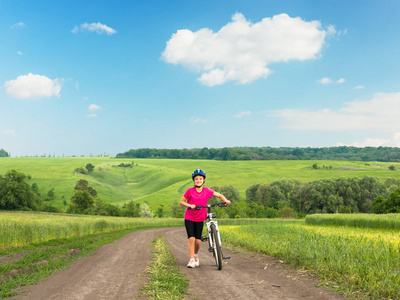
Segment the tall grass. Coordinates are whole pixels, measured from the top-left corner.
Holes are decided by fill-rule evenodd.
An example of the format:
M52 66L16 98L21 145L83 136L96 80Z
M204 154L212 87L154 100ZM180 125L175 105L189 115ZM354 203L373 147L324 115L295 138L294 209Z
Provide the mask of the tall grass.
M305 220L306 224L322 226L330 225L335 226L346 226L355 227L370 228L391 229L400 230L400 214L385 214L381 215L367 214L316 214L306 216Z
M0 250L9 247L18 247L32 243L37 243L55 239L67 238L75 236L83 236L91 234L116 231L141 227L182 226L182 220L176 219L153 219L131 218L106 217L92 216L75 216L44 214L14 213L0 212Z
M338 284L348 293L360 293L368 297L377 298L382 297L399 299L400 295L400 238L397 231L388 231L359 228L320 227L307 225L300 221L267 221L256 224L239 226L231 225L220 226L222 239L230 243L279 258L298 267L313 270L322 278L330 280Z

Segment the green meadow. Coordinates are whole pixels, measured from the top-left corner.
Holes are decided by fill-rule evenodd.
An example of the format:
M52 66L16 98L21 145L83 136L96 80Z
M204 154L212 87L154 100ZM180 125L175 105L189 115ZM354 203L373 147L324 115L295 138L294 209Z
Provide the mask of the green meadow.
M0 158L0 175L4 175L9 170L14 169L30 176L29 184L37 183L43 199L50 189L54 188L55 198L50 204L59 207L64 207L64 201L68 202L73 194L76 182L84 178L98 193L98 197L112 204L122 205L130 200L134 200L140 203L147 201L153 210L163 203L166 214L170 211L170 204L180 199L186 189L192 185L190 174L194 169L201 168L205 170L207 174L206 187L231 185L239 191L241 197L245 198L246 189L252 185L260 183L268 183L281 179L294 179L305 182L321 179L344 177L359 177L368 176L377 177L383 182L388 178L399 178L400 163L378 162L341 161L289 160L261 161L225 161L203 160L141 159L118 159L110 157L21 157L17 158ZM76 168L85 167L89 162L96 167L90 175L75 173ZM131 168L117 167L121 163L129 164L133 161L135 165ZM395 166L396 170L388 170L391 165ZM318 169L312 168L317 163Z

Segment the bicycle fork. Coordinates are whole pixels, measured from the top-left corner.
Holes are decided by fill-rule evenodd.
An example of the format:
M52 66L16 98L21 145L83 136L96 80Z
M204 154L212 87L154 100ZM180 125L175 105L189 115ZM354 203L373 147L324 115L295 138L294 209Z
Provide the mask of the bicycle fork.
M219 232L218 223L217 221L213 221L211 222L207 222L206 225L207 225L208 237L202 237L202 241L208 240L209 244L209 248L208 251L212 253L215 246L213 243L214 239L210 236L212 235L211 226L212 222L214 224L217 232L218 242L219 240L219 245L221 246L221 250L223 259L230 259L231 257L230 255L226 256L223 256L221 239L220 236Z

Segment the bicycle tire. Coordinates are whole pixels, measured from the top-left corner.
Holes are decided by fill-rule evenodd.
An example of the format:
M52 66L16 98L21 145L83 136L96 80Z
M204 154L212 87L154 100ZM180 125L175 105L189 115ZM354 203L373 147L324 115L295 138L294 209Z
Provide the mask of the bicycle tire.
M218 233L216 229L215 224L211 224L210 227L211 231L211 235L213 239L213 255L215 259L216 265L219 271L220 270L222 269L222 253L221 246L219 242Z

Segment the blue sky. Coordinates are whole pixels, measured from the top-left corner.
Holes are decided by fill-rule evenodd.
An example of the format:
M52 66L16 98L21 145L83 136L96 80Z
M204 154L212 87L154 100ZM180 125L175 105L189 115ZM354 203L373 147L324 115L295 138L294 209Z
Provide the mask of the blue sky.
M315 0L303 1L238 1L232 0L210 1L153 1L38 1L0 0L0 146L13 156L36 155L111 155L139 148L186 148L250 146L292 147L369 146L400 146L400 56L400 1L392 0L372 1L319 1Z

